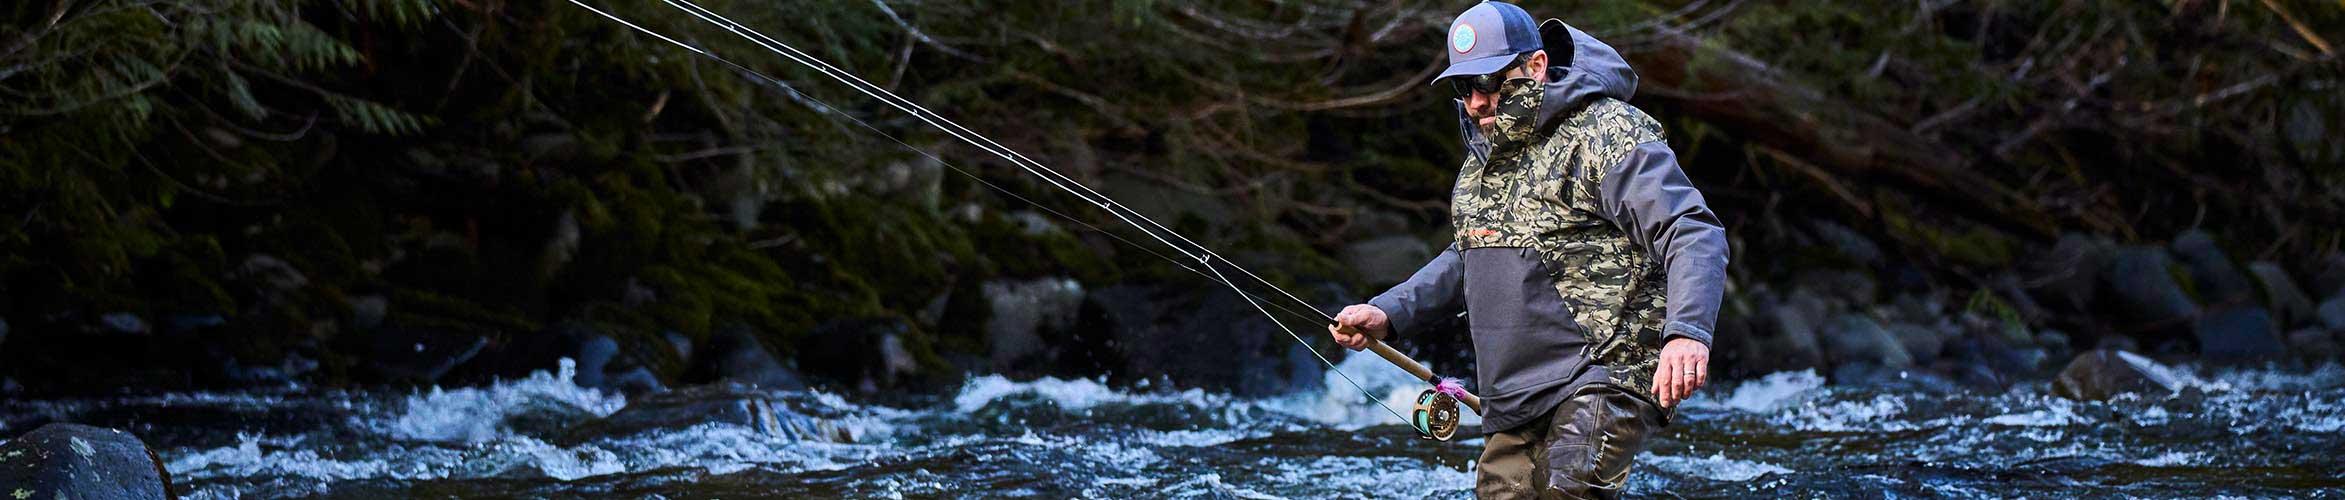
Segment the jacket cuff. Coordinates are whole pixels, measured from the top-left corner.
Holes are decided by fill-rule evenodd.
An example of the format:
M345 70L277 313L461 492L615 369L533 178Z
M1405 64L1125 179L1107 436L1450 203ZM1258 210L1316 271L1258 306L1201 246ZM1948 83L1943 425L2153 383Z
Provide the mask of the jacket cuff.
M1373 298L1367 303L1383 311L1387 317L1388 325L1387 339L1399 337L1414 321L1412 310L1390 294L1385 294Z
M1687 338L1695 340L1707 347L1711 346L1713 342L1713 334L1707 329L1682 321L1670 321L1665 327L1662 337L1664 345L1673 338Z

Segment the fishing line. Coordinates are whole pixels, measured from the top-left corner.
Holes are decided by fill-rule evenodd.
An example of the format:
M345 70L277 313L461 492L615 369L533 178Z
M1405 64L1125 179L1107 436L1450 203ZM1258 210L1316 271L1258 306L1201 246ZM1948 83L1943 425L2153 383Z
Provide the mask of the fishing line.
M784 58L813 69L996 156L1105 211L1212 271L1211 279L1230 288L1355 389L1406 425L1413 425L1410 418L1402 415L1343 371L1265 308L1262 302L1212 265L1217 259L1330 321L1334 318L1295 295L1113 199L953 121L800 50L687 0L662 0L669 5L741 37ZM983 179L809 95L796 93L849 120L970 178L1045 211L1104 234L1203 276L1203 272L1069 215L1053 210ZM577 0L567 1L596 14L790 90L789 84L733 62L710 51L684 43ZM1204 254L1194 253L1158 234L1159 230ZM1290 314L1301 315L1281 304L1271 304ZM1134 222L1134 216L1148 224Z
M1097 206L1186 256L1209 266L1211 260L1220 260L1235 269L1307 308L1317 311L1316 306L1154 220L1071 178L921 105L810 54L688 0L662 0L667 4L726 30L776 54L814 69L873 98L877 99L994 154L1030 173L1042 177L1053 185ZM1184 243L1196 253L1165 239L1166 234ZM1321 311L1320 316L1331 322L1335 319Z

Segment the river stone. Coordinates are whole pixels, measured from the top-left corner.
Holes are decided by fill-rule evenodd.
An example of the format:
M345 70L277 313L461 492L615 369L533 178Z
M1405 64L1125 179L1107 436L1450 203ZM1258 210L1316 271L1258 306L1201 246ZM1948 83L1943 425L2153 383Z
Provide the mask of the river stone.
M2281 354L2282 346L2278 331L2268 311L2260 307L2241 305L2229 305L2210 309L2198 320L2196 332L2201 354L2211 359L2227 361L2260 360Z
M1814 269L1801 272L1795 280L1800 290L1814 290L1826 297L1845 303L1854 304L1871 304L1877 302L1876 297L1878 287L1874 279L1865 272L1841 269Z
M2332 360L2338 358L2341 353L2345 353L2336 336L2323 329L2317 328L2304 328L2290 333L2287 337L2289 351L2297 357L2312 360Z
M2131 392L2155 393L2161 395L2174 392L2182 387L2181 382L2171 375L2172 370L2149 359L2126 351L2094 350L2079 355L2054 380L2052 393L2062 397L2080 400L2104 400L2117 394Z
M1314 389L1323 381L1323 367L1311 353L1239 296L1224 289L1121 285L1102 288L1089 296L1084 330L1105 333L1103 339L1076 339L1070 344L1087 345L1085 358L1101 366L1089 372L1121 373L1136 379L1166 380L1178 387L1197 388L1249 397L1267 397ZM1308 323L1287 325L1297 335L1320 346L1321 352L1337 351L1322 328Z
M1765 321L1776 333L1781 356L1776 359L1786 364L1785 369L1822 366L1823 352L1818 336L1820 328L1829 309L1824 299L1803 289L1794 291L1782 301L1767 310Z
M801 390L806 387L800 375L773 355L759 338L756 330L745 326L737 325L720 329L709 337L704 346L695 350L699 356L693 358L691 367L684 377L686 381L697 383L720 382L736 382L769 389Z
M760 433L802 442L852 443L856 440L850 429L837 424L838 414L832 414L819 404L791 399L793 395L776 394L739 384L724 383L688 387L638 398L611 415L581 424L566 433L557 441L564 446L573 446L593 439L624 437L652 430L677 430L713 423L747 427Z
M159 458L137 437L119 430L67 423L50 423L0 445L0 494L9 499L84 499L95 500L172 498L168 474Z
M1427 243L1413 236L1400 235L1375 238L1348 244L1340 251L1343 261L1359 280L1377 286L1387 286L1405 281L1433 258L1434 252Z
M912 326L900 319L880 317L834 320L818 325L801 339L798 346L798 365L804 374L843 383L864 392L875 392L885 388L897 387L897 383L918 372L919 365L904 346L902 337L911 331Z
M1871 318L1855 314L1844 314L1834 318L1824 331L1827 350L1837 364L1868 363L1888 368L1905 368L1913 365L1913 359L1899 339Z
M1817 238L1823 242L1825 246L1855 266L1867 268L1880 264L1883 260L1883 253L1875 242L1853 229L1835 222L1823 219L1810 220L1810 227Z
M2316 314L2321 324L2332 331L2345 331L2345 293L2321 303L2317 310Z
M2075 233L2062 234L2056 244L2039 260L2031 261L2026 267L2031 282L2038 284L2032 289L2042 304L2067 312L2086 312L2095 298L2098 282L2114 253L2114 244L2105 238Z
M1086 292L1078 282L1067 278L1044 278L1029 280L1004 280L990 281L981 285L982 292L990 305L990 313L985 325L987 352L994 370L1008 371L1027 363L1046 362L1053 352L1053 344L1047 340L1072 326L1080 312Z
M1936 329L1916 324L1901 322L1895 322L1887 325L1887 329L1914 361L1921 363L1937 359L1943 351L1946 338Z
M2245 275L2237 268L2209 234L2200 230L2190 230L2181 235L2171 244L2174 255L2187 268L2199 297L2211 304L2240 303L2250 301L2254 292Z
M2116 299L2121 329L2148 326L2162 327L2180 324L2199 315L2198 307L2169 272L2172 262L2166 251L2155 247L2139 246L2125 246L2116 251L2103 278L2107 288Z
M2313 277L2311 283L2314 288L2309 291L2314 294L2330 297L2345 296L2345 253L2335 253L2321 259L2313 268Z
M2249 264L2249 270L2261 285L2269 306L2279 313L2282 324L2289 325L2303 324L2313 318L2314 303L2279 264L2269 261L2258 261Z

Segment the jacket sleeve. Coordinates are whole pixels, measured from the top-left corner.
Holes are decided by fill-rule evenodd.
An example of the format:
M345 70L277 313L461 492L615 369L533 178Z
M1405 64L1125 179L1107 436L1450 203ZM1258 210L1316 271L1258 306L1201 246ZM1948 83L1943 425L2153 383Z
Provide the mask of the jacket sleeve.
M1460 259L1459 247L1453 243L1408 279L1370 300L1369 304L1383 310L1388 317L1390 334L1396 337L1420 325L1420 319L1458 313L1463 305L1463 269Z
M1725 287L1729 250L1723 225L1678 165L1673 152L1664 141L1642 143L1629 153L1603 178L1599 188L1599 201L1605 216L1623 228L1654 260L1666 264L1666 323L1662 338L1687 337L1709 345Z

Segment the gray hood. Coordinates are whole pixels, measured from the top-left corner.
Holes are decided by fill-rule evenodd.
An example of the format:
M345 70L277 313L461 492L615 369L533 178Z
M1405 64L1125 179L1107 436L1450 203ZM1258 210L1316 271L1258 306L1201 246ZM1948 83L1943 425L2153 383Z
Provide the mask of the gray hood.
M1557 19L1550 19L1541 23L1542 38L1547 46L1550 64L1546 94L1539 110L1539 127L1551 127L1556 119L1569 116L1599 97L1628 101L1634 96L1639 78L1617 50L1592 36Z
M1550 62L1544 97L1539 109L1538 127L1543 130L1555 125L1556 120L1570 116L1598 98L1611 98L1627 102L1634 96L1639 78L1617 50L1592 36L1557 19L1550 19L1541 23L1540 31ZM1490 145L1467 115L1461 101L1456 103L1456 110L1469 155L1486 158Z

